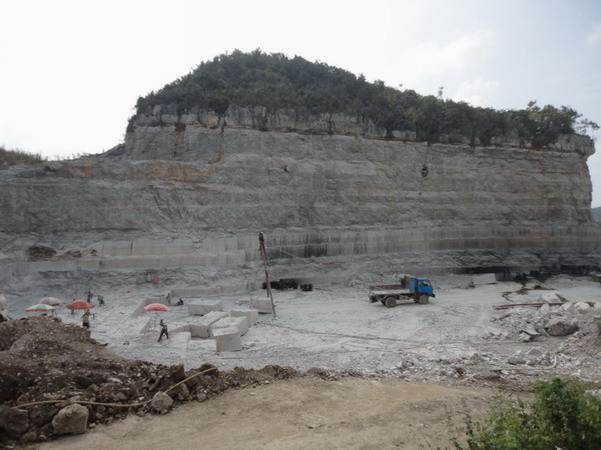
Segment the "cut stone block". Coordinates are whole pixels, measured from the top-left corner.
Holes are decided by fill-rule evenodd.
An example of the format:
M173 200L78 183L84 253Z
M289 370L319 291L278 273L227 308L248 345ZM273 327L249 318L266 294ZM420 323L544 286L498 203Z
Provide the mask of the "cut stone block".
M215 301L208 301L198 302L192 303L187 305L189 315L204 315L212 311L223 311L223 305L221 300L217 300Z
M251 307L252 309L256 309L259 313L266 314L271 314L272 312L272 308L270 299L254 299L251 303Z
M233 327L239 331L241 336L245 334L249 328L249 323L247 317L228 317L221 319L211 325L211 333L214 338L215 330L222 328L226 328Z
M253 326L257 322L258 318L258 313L259 311L255 309L235 309L231 311L231 317L247 317L249 324L249 326Z
M208 338L211 336L210 333L211 326L216 322L223 318L227 318L228 314L227 312L219 311L213 311L208 313L202 317L189 324L189 330L192 336L193 337L204 338Z
M216 339L216 351L219 352L238 351L242 349L241 342L241 337L240 333L238 329L234 327L226 327L213 330L215 341Z

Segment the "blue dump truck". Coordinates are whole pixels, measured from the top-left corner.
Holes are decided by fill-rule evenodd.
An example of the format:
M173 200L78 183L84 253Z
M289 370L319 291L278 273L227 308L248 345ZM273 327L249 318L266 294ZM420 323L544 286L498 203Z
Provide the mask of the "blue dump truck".
M408 300L412 300L417 303L425 304L429 302L430 297L435 298L434 291L430 280L424 278L410 277L406 276L401 279L401 284L391 285L382 285L370 286L369 302L374 303L379 301L385 306L389 308L396 306L398 301Z

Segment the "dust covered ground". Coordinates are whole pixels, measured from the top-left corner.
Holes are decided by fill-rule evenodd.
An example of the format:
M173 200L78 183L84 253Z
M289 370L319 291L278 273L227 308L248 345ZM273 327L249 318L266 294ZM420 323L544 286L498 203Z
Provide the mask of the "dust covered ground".
M94 292L103 294L107 305L94 308L91 333L80 326L81 316L59 307L53 316L32 317L0 323L0 400L6 406L46 400L61 400L127 404L148 402L156 392L165 390L203 370L209 371L184 383L169 393L178 407L158 422L150 405L125 408L88 404L90 429L99 429L83 436L62 438L56 443L74 448L164 447L178 435L180 449L206 443L217 448L390 447L415 448L417 444L439 446L448 438L445 405L457 411L465 401L471 411L480 411L497 387L528 391L531 381L557 375L577 379L593 387L601 387L601 344L596 317L600 314L601 285L591 278L559 276L546 280L522 283L507 282L471 287L467 277L451 276L434 280L438 296L425 306L411 302L392 308L366 302L369 287L361 281L317 287L313 292L289 291L275 292L277 319L264 314L242 339L243 351L216 354L213 339L192 339L173 332L168 340L158 342L157 315L138 311L145 298L165 295L164 288L146 285L126 286L95 286ZM33 445L54 438L52 419L64 402L27 407L27 429L23 425L24 418L10 429L0 426L0 441L10 445ZM45 294L67 299L74 293L32 289L8 296L10 317L25 317L24 309ZM266 294L257 292L219 297L225 310L248 306L252 297ZM185 308L175 308L160 316L172 326L188 319ZM539 307L513 307L498 311L493 306L540 302L552 304L558 299L561 305ZM553 336L546 331L557 319L570 329L565 335ZM182 432L172 432L179 422Z
M40 447L44 449L78 449L137 448L154 449L177 448L280 449L308 449L354 448L369 449L396 448L450 448L448 418L459 426L465 406L476 417L485 410L493 390L430 385L394 379L343 377L326 380L317 376L304 377L262 384L252 388L231 390L206 402L182 405L167 415L140 417L133 415L110 426L99 426L84 435L67 437Z

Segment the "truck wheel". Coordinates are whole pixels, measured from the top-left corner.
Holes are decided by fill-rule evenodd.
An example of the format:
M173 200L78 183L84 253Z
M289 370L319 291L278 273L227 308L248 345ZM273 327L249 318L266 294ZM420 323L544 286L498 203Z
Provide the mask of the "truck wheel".
M429 296L425 294L421 294L418 301L420 304L427 304L429 301Z
M392 296L387 296L384 301L387 308L391 308L395 306L396 306L396 298Z

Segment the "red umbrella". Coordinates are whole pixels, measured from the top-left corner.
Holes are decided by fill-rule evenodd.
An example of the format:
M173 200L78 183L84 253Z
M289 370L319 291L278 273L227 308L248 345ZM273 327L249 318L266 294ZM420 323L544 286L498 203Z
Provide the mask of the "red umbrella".
M88 302L81 300L77 300L75 301L74 301L70 304L66 306L69 309L75 309L79 310L88 309L95 307L96 306Z
M144 307L145 312L146 311L155 311L166 312L170 311L170 307L169 309L166 305L159 303L152 303Z

